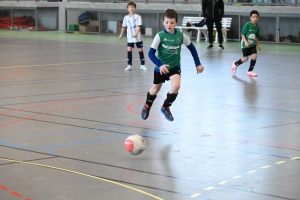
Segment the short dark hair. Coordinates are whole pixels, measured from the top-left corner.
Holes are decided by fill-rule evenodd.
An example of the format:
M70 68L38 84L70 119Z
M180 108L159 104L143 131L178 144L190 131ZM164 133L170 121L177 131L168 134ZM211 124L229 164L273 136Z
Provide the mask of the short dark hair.
M175 18L176 22L178 21L178 16L177 12L173 9L167 9L164 14L163 19L164 20L166 18L170 18L168 19Z
M130 6L134 6L136 9L136 4L134 2L130 2L127 4L127 8Z
M250 18L253 14L257 14L259 18L259 12L256 10L252 10L250 13Z

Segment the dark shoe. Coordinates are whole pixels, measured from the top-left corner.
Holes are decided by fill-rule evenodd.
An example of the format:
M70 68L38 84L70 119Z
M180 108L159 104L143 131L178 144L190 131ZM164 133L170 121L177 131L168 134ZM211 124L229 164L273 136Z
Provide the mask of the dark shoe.
M145 120L148 118L150 110L150 107L146 104L145 104L142 110L141 115L142 119Z
M165 108L163 107L162 106L161 111L165 116L165 118L169 121L173 121L174 119L171 112L170 113L170 108L169 107Z
M189 27L193 26L191 25L190 22L187 22L186 26ZM188 32L190 32L194 29L187 29Z
M219 48L222 49L224 49L224 46L221 44L219 44Z
M213 48L213 45L211 44L206 48L209 49Z

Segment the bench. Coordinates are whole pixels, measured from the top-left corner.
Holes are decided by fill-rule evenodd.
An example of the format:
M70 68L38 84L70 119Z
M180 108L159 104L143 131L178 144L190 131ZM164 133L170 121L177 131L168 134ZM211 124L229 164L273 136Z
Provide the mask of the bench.
M208 41L208 35L207 26L205 25L202 27L197 27L191 26L193 27L188 27L186 26L187 22L191 22L196 23L200 22L205 17L196 17L184 16L182 22L182 26L176 26L179 30L185 33L186 33L186 35L190 37L190 36L187 32L188 29L197 30L197 40L195 41L200 41L201 35L201 33L203 33L205 37L205 41ZM232 18L222 18L222 29L223 39L225 43L227 40L227 30L228 32L231 25ZM216 32L215 38L215 42L218 42L218 33ZM214 28L212 29L216 30L215 24L214 22Z

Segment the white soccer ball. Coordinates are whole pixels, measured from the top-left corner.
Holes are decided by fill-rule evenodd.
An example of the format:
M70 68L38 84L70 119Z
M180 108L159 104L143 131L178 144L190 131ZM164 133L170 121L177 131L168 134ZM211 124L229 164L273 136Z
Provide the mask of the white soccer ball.
M255 34L250 34L248 37L248 43L251 44L255 42L256 41L256 37Z
M145 149L146 145L144 138L142 136L138 135L134 134L136 135L130 135L125 141L125 145L124 143L125 148L130 154L134 155L138 155L142 153Z

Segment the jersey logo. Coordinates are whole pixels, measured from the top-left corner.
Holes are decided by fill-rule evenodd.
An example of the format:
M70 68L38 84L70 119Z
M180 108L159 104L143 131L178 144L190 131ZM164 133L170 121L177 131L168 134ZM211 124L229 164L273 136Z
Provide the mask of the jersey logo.
M162 45L165 49L169 49L170 51L170 49L175 50L180 48L180 46L170 46L163 44Z

